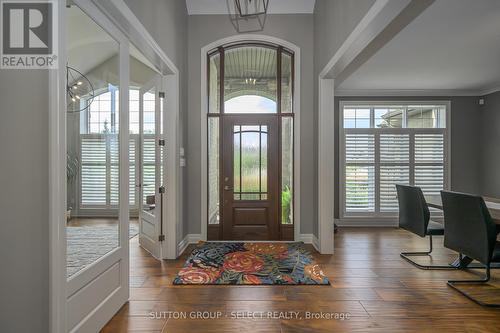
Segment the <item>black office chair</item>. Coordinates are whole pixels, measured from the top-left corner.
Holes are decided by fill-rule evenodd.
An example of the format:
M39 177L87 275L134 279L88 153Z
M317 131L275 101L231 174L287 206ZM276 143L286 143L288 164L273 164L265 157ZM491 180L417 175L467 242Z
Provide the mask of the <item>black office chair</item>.
M441 192L443 205L445 222L446 227L445 231L444 246L457 252L460 253L460 258L463 254L484 264L486 269L486 274L484 278L479 280L450 280L447 284L471 300L483 306L496 307L500 307L500 304L489 303L483 302L457 287L456 284L466 284L487 283L490 279L490 266L491 262L500 262L500 243L496 239L496 227L492 220L487 207L482 197L460 193L445 191Z
M457 269L449 265L422 265L410 259L411 256L430 256L433 250L433 241L432 236L437 235L444 235L444 228L442 224L430 220L430 212L426 201L420 188L413 186L396 184L397 194L399 205L399 227L415 234L421 237L429 236L429 251L423 252L403 252L399 255L413 265L419 268L428 270L433 269Z

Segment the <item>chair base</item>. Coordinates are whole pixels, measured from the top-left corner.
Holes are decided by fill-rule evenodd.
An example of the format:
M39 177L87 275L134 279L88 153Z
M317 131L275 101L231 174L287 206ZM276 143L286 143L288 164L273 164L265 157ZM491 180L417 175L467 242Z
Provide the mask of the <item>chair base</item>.
M457 267L450 265L423 265L416 262L409 257L414 256L428 256L432 253L433 249L433 246L432 235L429 235L429 244L430 248L429 251L425 252L404 252L400 253L400 256L408 262L416 267L420 269L427 270L451 270L458 269L461 267Z
M450 263L451 266L456 267L462 269L477 269L477 268L481 269L485 267L483 264L477 263L473 263L473 259L467 256L464 256L460 254L454 262ZM500 269L500 263L491 263L490 265L490 269Z
M449 286L470 300L481 306L488 307L496 308L500 308L500 303L490 303L484 302L474 297L457 286L459 284L482 284L487 283L490 279L490 268L488 265L486 268L486 274L485 278L478 280L451 280L447 282L448 287Z

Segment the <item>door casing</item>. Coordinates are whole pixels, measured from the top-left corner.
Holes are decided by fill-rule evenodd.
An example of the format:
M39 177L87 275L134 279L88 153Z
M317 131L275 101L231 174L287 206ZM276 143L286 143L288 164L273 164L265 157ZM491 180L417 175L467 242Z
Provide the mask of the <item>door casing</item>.
M207 240L208 226L208 218L207 214L208 206L208 154L207 129L208 115L207 111L208 107L207 55L209 51L214 49L222 45L245 42L269 43L273 44L280 45L292 51L294 55L294 64L293 68L294 72L293 99L294 123L294 134L293 143L294 149L293 156L294 170L293 174L294 184L294 189L293 204L294 210L293 239L296 241L302 240L314 244L313 234L301 234L300 229L301 192L300 171L301 152L300 145L301 110L300 106L301 102L301 49L296 45L286 40L271 36L256 34L245 34L244 36L240 35L231 36L220 39L208 44L201 48L200 53L200 58L201 66L200 70L201 84L201 101L200 108L201 124L200 146L200 170L201 178L199 183L201 200L200 203L200 226L201 234L190 235L192 239Z

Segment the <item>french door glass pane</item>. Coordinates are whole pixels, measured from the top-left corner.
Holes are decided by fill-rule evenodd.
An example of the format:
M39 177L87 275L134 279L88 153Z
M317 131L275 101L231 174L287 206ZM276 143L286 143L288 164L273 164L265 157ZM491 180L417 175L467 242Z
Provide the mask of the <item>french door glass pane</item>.
M208 183L209 191L208 214L208 218L209 224L220 224L220 215L219 210L220 206L219 201L219 186L220 182L219 169L220 154L219 147L219 117L209 117L208 120ZM235 158L235 162L240 160Z
M284 224L293 224L293 117L282 117L281 134L281 178L281 205L282 209L281 214L281 222Z
M268 145L268 131L267 126L234 126L233 131L233 172L235 200L263 200L262 195L267 193L268 181L267 173Z
M209 79L208 83L209 91L209 102L208 107L209 105L208 112L211 113L220 113L220 55L221 54L217 53L209 57Z
M94 90L94 95L80 77L68 77L68 84L82 104L88 107L79 113L68 113L67 122L67 215L66 231L67 241L66 258L68 279L80 272L103 256L119 246L119 167L120 153L118 136L120 105L116 102L120 79L119 62L119 44L104 30L89 17L77 5L65 9L72 19L67 21L65 29L69 41L67 51L69 66L79 71L88 78Z
M289 54L284 52L281 56L281 113L293 113L292 106L292 100L293 96L292 94L293 90L292 63L292 56Z

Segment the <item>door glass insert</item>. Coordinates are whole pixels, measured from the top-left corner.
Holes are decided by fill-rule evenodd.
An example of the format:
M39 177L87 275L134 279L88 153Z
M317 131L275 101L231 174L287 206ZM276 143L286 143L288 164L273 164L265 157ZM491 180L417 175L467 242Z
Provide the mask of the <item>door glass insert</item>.
M74 97L68 106L66 139L67 145L66 184L67 188L66 207L66 270L68 279L77 275L102 257L120 246L119 236L120 228L119 212L120 208L119 202L120 196L125 194L119 191L120 162L120 148L118 134L120 130L119 115L122 110L118 102L120 78L119 58L120 52L119 43L88 16L78 6L71 6L65 9L69 19L66 21L68 66L81 73L67 76L67 85L72 89Z
M268 137L268 126L240 126L238 125L233 127L233 152L234 160L233 167L234 189L234 200L267 200L267 183Z
M281 222L284 224L293 224L293 117L283 117L282 120L281 130L282 134L281 141L282 139L281 148Z
M156 153L155 136L156 132L155 123L155 88L152 88L151 90L141 96L143 105L143 116L142 120L143 138L141 143L142 159L142 210L151 214L154 215L155 209L155 196L156 190L155 186L156 182Z

